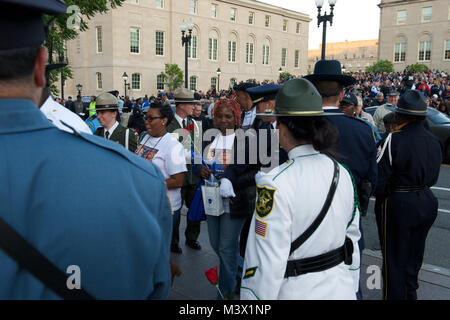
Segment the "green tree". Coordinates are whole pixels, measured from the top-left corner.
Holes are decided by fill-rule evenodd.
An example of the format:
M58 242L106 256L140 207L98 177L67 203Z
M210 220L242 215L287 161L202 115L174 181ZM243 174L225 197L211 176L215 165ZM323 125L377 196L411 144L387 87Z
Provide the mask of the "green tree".
M49 64L58 63L62 62L60 57L67 57L66 50L66 42L75 39L79 33L88 30L88 21L97 14L103 14L122 5L125 0L66 0L67 9L68 13L56 17L45 15L44 20L49 26L49 31L48 36L44 44L48 48L49 54ZM72 74L70 66L63 67L65 68L50 71L49 82L52 94L58 95L58 93L55 83L59 79L60 81L61 71L63 80L67 80L68 78L72 78Z
M410 71L414 73L420 73L427 72L429 69L429 67L423 64L415 63L417 64L408 65L407 68Z
M184 82L184 74L183 72L177 64L165 64L165 71L160 74L164 79L164 84L168 86L169 90L170 91L172 92L176 89L182 86Z
M279 79L281 82L285 82L287 78L291 78L292 76L293 75L288 72L283 72L281 73L280 74Z
M393 63L388 60L380 60L375 63L372 66L366 67L366 72L374 73L393 72L394 72Z

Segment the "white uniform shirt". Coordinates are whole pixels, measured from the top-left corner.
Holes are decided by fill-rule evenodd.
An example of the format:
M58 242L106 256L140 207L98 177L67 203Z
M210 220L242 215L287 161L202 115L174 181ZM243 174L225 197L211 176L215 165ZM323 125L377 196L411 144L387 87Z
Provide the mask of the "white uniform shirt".
M245 255L244 274L241 286L241 300L252 299L274 300L331 299L356 299L359 281L359 251L357 242L360 238L359 223L359 211L354 209L354 190L350 175L344 167L340 166L340 174L336 192L328 212L317 230L299 248L289 255L291 245L312 223L318 215L323 206L331 185L334 171L334 165L330 158L317 152L310 144L293 148L289 153L289 161L273 170L257 181L258 193L257 206L251 223ZM353 262L351 266L342 263L325 271L305 274L294 277L284 278L287 261L313 257L329 252L342 246L347 235L352 240L354 245ZM267 190L265 197L260 196ZM262 204L263 209L257 209Z
M75 133L70 128L64 125L61 121L62 121L72 127L79 132L87 133L92 135L91 131L85 122L77 115L55 101L53 99L50 95L40 109L42 113L46 116L49 121L59 129L71 133Z

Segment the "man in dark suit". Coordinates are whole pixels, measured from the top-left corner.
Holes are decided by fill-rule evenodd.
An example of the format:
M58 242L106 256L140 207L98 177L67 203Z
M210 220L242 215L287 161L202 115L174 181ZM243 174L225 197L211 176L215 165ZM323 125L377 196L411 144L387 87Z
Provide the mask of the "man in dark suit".
M315 66L314 73L304 77L314 84L322 96L324 112L329 115L329 119L337 128L339 132L339 140L335 148L337 153L335 157L339 162L345 164L350 170L354 178L359 198L368 200L373 192L377 182L377 168L376 157L377 153L375 136L369 125L354 118L345 116L338 106L345 93L345 87L349 86L355 83L357 80L350 76L343 75L340 62L336 60L319 60ZM361 252L364 248L364 240L362 232L359 245ZM358 294L358 298L362 298L359 289ZM363 212L368 208L361 208Z
M193 118L194 106L201 103L194 99L194 94L189 90L185 88L178 88L174 93L176 108L176 112L172 121L167 125L167 131L171 133L182 142L186 150L189 155L195 141L202 132L200 132L200 126ZM182 199L186 207L190 207L196 191L199 178L194 172L191 164L187 164L187 170L183 186L181 191ZM200 221L196 222L191 222L188 218L185 233L186 240L185 244L191 248L197 250L201 250L201 247L197 240L200 233ZM172 237L171 251L175 253L182 253L182 250L179 246L179 233L180 217L174 224ZM191 139L182 139L184 135L182 129L186 130L189 134Z

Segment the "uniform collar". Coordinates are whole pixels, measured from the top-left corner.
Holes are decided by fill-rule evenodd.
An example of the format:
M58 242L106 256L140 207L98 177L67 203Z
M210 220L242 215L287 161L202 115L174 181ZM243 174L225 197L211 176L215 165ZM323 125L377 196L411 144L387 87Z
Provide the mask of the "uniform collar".
M23 99L0 99L0 134L23 132L53 128L53 127L45 116L35 104L31 100Z
M320 153L316 150L314 148L312 144L306 144L308 145L304 145L298 146L290 150L288 154L290 160L291 159L295 159L295 158L307 156L319 154Z

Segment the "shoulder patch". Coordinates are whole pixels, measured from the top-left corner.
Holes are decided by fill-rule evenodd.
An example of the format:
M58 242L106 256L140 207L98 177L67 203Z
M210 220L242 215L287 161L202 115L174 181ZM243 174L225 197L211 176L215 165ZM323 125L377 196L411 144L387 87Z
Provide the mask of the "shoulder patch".
M257 191L256 212L258 216L258 217L263 218L267 217L272 211L274 206L274 201L275 192L278 190L265 187L257 186Z
M255 275L256 271L259 268L257 267L252 267L254 268L250 268L246 269L243 279L247 279L253 277Z

